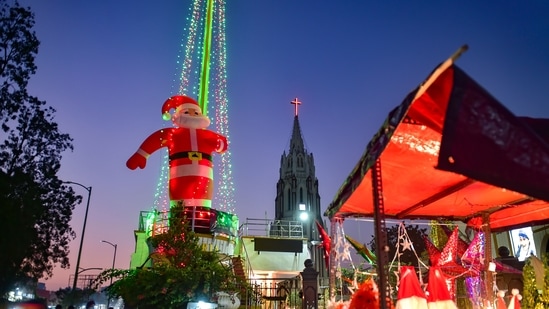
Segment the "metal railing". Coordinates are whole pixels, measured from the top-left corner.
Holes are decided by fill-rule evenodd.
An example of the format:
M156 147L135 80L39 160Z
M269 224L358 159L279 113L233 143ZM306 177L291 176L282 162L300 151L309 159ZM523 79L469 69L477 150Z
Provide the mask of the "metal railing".
M301 281L299 276L291 278L275 278L253 279L248 279L248 284L249 288L240 296L241 302L241 306L248 308L300 308L302 300L300 295L301 289Z
M264 219L255 219L247 218L245 223L241 224L240 230L241 236L259 236L283 238L304 238L303 229L303 223L300 221L280 220Z

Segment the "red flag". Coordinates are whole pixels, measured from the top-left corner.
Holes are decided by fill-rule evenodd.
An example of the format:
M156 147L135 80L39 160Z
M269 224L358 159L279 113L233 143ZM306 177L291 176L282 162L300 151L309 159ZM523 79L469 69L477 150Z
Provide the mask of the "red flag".
M321 225L318 220L316 220L316 224L322 241L322 245L324 249L324 258L326 265L327 269L329 269L329 263L331 247L331 240L328 234Z

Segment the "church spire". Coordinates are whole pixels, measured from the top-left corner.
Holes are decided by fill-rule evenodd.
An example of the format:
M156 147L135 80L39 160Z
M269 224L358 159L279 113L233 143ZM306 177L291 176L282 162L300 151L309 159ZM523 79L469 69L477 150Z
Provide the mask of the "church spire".
M304 141L301 131L298 116L298 108L301 103L296 97L291 103L295 107L293 127L291 136L289 153L283 152L280 162L280 176L276 185L275 212L275 220L284 220L301 222L303 229L303 238L308 239L308 247L312 256L320 257L323 253L321 247L316 246L315 242L320 240L319 232L316 225L317 220L324 227L320 205L320 199L318 179L315 174L315 167L313 154L305 148ZM320 271L323 276L327 275L325 264L321 259L317 259L315 268ZM305 212L309 219L304 221L300 218Z
M298 116L298 107L302 103L298 100L297 96L293 101L289 102L294 105L295 105L295 111L293 127L291 140L290 142L290 146L289 153L305 153L305 149L303 140L300 128Z

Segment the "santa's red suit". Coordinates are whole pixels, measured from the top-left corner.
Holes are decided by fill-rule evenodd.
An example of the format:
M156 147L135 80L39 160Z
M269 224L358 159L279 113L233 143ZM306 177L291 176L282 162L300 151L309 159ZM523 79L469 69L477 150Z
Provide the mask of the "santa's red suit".
M127 162L128 169L145 168L147 158L154 152L163 147L168 147L170 173L169 180L169 190L170 200L175 201L183 200L185 206L198 206L211 207L211 202L213 195L213 174L212 153L216 152L221 153L227 150L227 139L223 136L212 131L204 129L209 125L209 119L201 114L198 104L191 98L184 96L174 96L164 103L162 110L165 115L172 108L176 108L176 113L172 116L172 120L177 127L158 130L145 139L138 150ZM189 119L201 121L199 125L186 123Z

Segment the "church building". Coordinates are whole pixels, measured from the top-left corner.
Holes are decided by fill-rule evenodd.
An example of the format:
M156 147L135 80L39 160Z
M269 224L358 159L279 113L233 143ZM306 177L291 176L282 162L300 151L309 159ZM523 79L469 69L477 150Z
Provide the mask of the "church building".
M301 221L303 224L303 237L308 239L308 247L314 262L315 269L319 270L319 277L326 277L326 267L324 262L320 238L316 223L317 221L326 230L323 221L320 206L319 184L315 172L315 167L313 154L306 149L299 122L299 117L298 113L301 102L296 98L289 103L294 104L294 116L293 125L289 148L288 152L284 151L281 157L279 173L279 179L276 186L275 211L275 220L296 221Z

